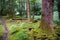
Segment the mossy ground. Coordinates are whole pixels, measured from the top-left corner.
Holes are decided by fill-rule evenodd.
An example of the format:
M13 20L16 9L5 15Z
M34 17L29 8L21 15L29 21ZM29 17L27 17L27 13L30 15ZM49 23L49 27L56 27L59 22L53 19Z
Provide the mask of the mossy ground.
M35 23L30 22L26 23L25 22L17 21L16 23L12 22L11 18L10 20L7 20L6 23L9 30L8 38L6 39L11 40L56 40L58 36L59 37L60 37L60 36L59 36L56 35L56 31L52 32L54 33L50 35L46 35L48 34L46 33L42 30L39 28L40 21L39 21ZM0 25L0 35L1 37L0 38L2 38L4 31L4 29L2 25ZM29 28L33 29L29 31ZM60 32L59 31L59 33L60 33ZM60 40L60 39L59 39L59 40Z

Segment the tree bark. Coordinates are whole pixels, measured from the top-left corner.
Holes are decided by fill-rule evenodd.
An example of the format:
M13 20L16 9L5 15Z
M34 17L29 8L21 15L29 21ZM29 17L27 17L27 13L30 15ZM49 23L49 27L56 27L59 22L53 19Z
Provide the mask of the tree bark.
M34 17L36 12L33 10L32 17L33 15L32 20L33 21L34 21ZM35 1L33 2L34 8L34 10L36 6L35 5Z
M2 40L7 40L8 36L8 31L5 20L3 17L2 22L4 26L5 31L3 36Z
M60 21L60 3L59 1L57 5L58 10L58 14L59 16L58 15L59 19L59 23Z
M41 22L40 28L41 26L42 30L46 30L47 32L47 29L50 34L53 30L53 0L42 0L42 13L43 11Z
M27 15L29 22L31 20L30 9L30 4L29 0L27 0L26 7L27 5L27 14L28 16Z
M13 3L12 5L13 1L14 0L9 0L9 17L12 18L13 16L14 9L13 8Z

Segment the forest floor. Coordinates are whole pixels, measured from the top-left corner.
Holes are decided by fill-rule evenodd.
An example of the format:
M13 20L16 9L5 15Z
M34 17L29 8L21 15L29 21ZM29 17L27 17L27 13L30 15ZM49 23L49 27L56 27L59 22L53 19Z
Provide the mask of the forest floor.
M1 23L2 24L2 28L0 29L0 33L1 35L0 36L3 36L3 40L4 40L4 36L6 36L5 38L7 38L8 40L34 40L36 35L36 40L39 39L39 40L42 39L44 37L40 38L41 37L41 35L45 35L42 33L43 31L37 28L39 27L40 21L37 22L36 23L28 22L28 23L22 22L19 20L15 22L15 21L13 21L10 19L10 20L6 20L6 25L5 25L6 27L3 26L4 23L3 24ZM32 31L29 31L29 29L32 29ZM4 29L6 29L6 31ZM1 39L2 37L0 38ZM1 29L3 29L1 30ZM33 31L35 31L33 32ZM7 36L9 36L7 37ZM58 26L57 27L58 27ZM60 27L60 26L59 26ZM7 28L8 28L8 29ZM60 32L59 33L60 33ZM7 34L7 35L6 34ZM29 36L30 35L30 36ZM28 37L29 36L29 37ZM28 39L29 38L29 39Z

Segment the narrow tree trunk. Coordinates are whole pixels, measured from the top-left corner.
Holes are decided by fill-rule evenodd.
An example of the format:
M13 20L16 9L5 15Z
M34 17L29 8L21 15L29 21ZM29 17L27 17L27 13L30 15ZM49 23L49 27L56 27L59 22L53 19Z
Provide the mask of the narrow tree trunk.
M30 21L31 16L30 15L30 4L29 0L27 0L27 1L26 5L27 3L26 7L27 5L27 10L28 20Z
M58 15L59 19L59 23L60 21L60 5L59 1L57 5L58 10L58 14L59 16Z
M32 19L33 22L34 20L34 11L32 15L33 16Z
M3 17L2 22L4 26L5 31L3 36L2 40L7 40L8 36L8 31L5 20Z
M42 30L46 30L47 32L47 30L51 33L53 30L53 0L42 0L42 10L43 12L41 22L40 28L41 26Z
M9 17L12 18L13 16L13 3L12 5L13 1L14 0L9 0Z
M33 16L32 21L34 21L34 16L36 15L34 15L36 12L34 10L32 15ZM35 0L33 3L34 4L34 8L35 10Z

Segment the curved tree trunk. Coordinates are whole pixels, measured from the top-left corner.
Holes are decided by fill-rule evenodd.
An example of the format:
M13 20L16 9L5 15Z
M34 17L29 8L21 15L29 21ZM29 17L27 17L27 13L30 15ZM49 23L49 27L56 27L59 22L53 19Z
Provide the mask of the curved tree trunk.
M41 25L40 26L42 29L43 30L47 31L47 29L50 34L53 30L53 0L42 0L42 10L43 12L41 21Z
M4 26L5 31L3 36L2 40L7 40L8 34L8 29L6 25L5 19L3 17L2 22Z

